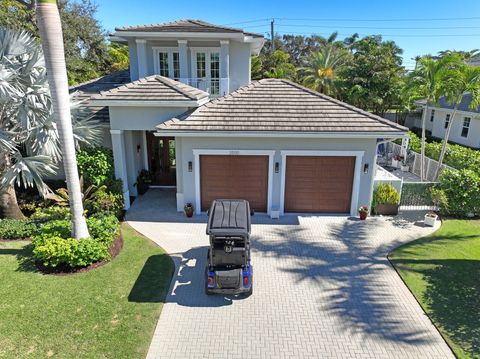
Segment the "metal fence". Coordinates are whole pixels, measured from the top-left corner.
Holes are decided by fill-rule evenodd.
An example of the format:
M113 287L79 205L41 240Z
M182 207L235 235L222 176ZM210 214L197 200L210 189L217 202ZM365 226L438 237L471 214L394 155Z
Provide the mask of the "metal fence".
M401 194L400 207L401 210L437 210L437 208L434 204L431 197L430 190L437 182L403 182Z
M410 167L410 172L420 177L421 171L421 155L413 151L409 151L409 155L407 157L407 162ZM425 165L426 181L435 181L435 174L439 164L439 162L430 158L425 157ZM390 158L401 155L402 146L392 142L387 142L386 147L387 157ZM446 169L454 169L448 165L442 164L440 173Z

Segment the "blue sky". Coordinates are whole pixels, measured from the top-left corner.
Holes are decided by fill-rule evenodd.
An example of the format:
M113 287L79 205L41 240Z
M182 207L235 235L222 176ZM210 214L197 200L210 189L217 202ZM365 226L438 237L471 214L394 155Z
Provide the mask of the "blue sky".
M183 18L195 18L218 24L225 24L268 35L271 17L276 19L276 30L279 34L288 33L328 35L337 29L341 39L358 31L359 35L380 34L386 39L394 40L404 51L404 65L408 68L412 68L414 56L429 53L433 54L445 49L468 50L480 47L480 0L464 0L460 3L454 0L406 0L390 1L386 0L340 1L303 0L287 1L283 0L269 1L252 0L213 2L178 0L173 1L155 0L132 1L120 0L98 0L99 9L98 16L104 27L110 31L116 26L156 23L170 21Z

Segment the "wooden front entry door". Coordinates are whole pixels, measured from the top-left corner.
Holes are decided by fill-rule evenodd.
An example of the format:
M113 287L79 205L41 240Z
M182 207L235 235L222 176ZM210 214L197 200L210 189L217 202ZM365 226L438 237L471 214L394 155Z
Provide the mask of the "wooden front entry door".
M176 184L176 168L175 145L175 139L172 137L157 137L151 132L147 132L148 160L149 158L149 170L152 175L152 185L175 186Z

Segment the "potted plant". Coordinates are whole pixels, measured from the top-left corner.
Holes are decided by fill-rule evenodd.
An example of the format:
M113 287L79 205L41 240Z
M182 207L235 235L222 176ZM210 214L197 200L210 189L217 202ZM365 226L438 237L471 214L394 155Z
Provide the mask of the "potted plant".
M434 227L438 216L435 212L429 212L425 214L424 221L424 225Z
M400 166L400 164L403 159L404 158L400 155L395 155L392 159L392 167L399 168Z
M391 183L380 183L375 189L373 195L373 203L375 203L375 213L383 215L394 215L398 214L399 205L400 201L400 194Z
M401 171L404 172L408 172L409 170L409 164L408 166L407 161L405 158L403 161L402 159L401 166Z
M137 178L137 182L133 185L137 187L137 191L139 195L142 195L146 193L152 181L151 177L151 173L148 170L142 169L139 174Z
M191 217L193 216L194 211L193 204L191 203L186 203L184 207L184 211L186 216L190 218Z
M366 220L366 219L368 215L369 210L367 206L361 206L358 210L359 216L361 221L362 220Z

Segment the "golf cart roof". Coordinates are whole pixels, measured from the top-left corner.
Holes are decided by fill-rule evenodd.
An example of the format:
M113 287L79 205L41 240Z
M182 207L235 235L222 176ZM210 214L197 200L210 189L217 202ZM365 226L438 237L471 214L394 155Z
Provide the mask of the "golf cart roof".
M249 202L245 200L231 199L218 199L213 201L209 212L209 217L206 231L207 235L220 236L239 236L248 237L250 233L251 221L251 216Z

